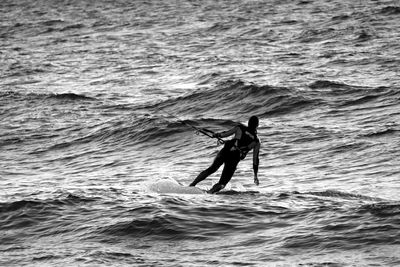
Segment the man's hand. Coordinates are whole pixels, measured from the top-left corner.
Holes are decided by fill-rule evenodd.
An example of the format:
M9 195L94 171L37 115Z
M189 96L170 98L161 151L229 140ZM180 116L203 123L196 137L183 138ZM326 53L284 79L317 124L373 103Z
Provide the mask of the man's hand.
M255 176L254 179L254 184L258 186L259 185L259 181L257 176Z
M214 138L221 138L221 134L219 133L213 133L212 136Z

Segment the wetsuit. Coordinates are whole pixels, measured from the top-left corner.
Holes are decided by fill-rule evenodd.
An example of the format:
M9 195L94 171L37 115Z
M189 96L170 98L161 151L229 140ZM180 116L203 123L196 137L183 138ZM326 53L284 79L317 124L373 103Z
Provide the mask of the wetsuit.
M203 180L218 170L221 165L225 163L219 182L212 187L209 192L214 193L224 188L229 181L232 177L235 171L240 160L244 159L248 152L254 147L249 147L251 143L255 142L259 142L256 132L251 131L249 128L243 125L239 125L241 132L241 137L238 139L233 139L226 142L223 148L219 152L211 166L199 174L197 178L189 186L195 186L199 182Z

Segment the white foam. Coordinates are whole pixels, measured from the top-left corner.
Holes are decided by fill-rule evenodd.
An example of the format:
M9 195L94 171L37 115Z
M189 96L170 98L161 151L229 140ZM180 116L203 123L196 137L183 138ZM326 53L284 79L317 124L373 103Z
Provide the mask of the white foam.
M205 192L199 188L186 186L179 184L176 180L169 178L165 178L167 179L161 179L153 183L148 185L148 189L152 192L154 192L164 194L204 194Z

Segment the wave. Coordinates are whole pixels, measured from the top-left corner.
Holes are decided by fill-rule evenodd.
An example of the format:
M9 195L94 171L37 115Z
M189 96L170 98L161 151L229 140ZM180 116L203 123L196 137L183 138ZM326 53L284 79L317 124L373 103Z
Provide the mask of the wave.
M6 122L11 122L13 123L4 124L0 136L0 146L5 146L19 143L30 142L34 140L47 141L45 146L54 143L56 139L59 139L65 136L67 140L73 130L68 127L70 121L77 117L77 111L81 112L80 115L84 114L89 119L93 117L93 114L98 114L96 110L90 109L99 107L100 102L95 98L81 94L71 93L27 93L15 91L4 91L0 93L0 106L2 106L3 112L0 117L4 118ZM35 123L39 123L42 127L31 127ZM86 123L81 129L90 128ZM18 121L18 127L14 126L14 121ZM66 119L60 124L60 118ZM72 136L76 136L75 132Z
M8 230L12 230L12 234L6 235L0 238L1 244L14 244L15 238L21 238L21 231L15 231L18 229L24 229L24 235L31 235L36 237L45 236L74 231L71 225L74 221L75 215L66 220L60 220L60 218L74 206L80 205L95 201L97 199L68 194L70 195L54 198L56 199L25 199L16 201L0 203L0 231Z
M235 234L241 231L245 232L249 232L253 225L248 220L261 220L267 216L279 217L286 210L280 207L271 207L267 210L263 210L257 207L246 207L239 205L220 205L198 206L184 200L178 198L172 199L167 198L163 203L162 207L156 206L136 208L130 211L130 219L110 224L110 225L100 227L95 231L94 235L120 236L130 236L136 238L149 238L157 240L161 239L176 240L189 239L210 240L217 238L221 235L226 235ZM244 220L248 223L243 224Z
M381 14L388 15L395 15L400 14L400 6L387 6L383 8L380 11Z
M331 18L329 24L325 24L317 25L312 28L307 28L300 32L296 38L297 41L301 43L326 42L328 41L331 43L341 42L344 40L355 43L367 41L373 38L379 37L376 31L372 28L365 25L358 27L350 26L350 24L345 22L357 20L367 15L361 12L359 13L356 12L350 15L346 14L337 14Z
M145 116L140 118L130 119L120 118L114 121L109 121L95 127L95 130L83 136L78 136L62 142L56 143L46 147L42 147L31 154L38 154L62 149L66 149L85 144L95 143L99 146L116 147L123 147L133 145L138 145L151 144L155 146L163 146L165 149L171 141L171 146L174 146L174 141L181 140L183 136L193 132L193 129L184 124L185 122L198 127L215 127L223 125L230 126L237 125L233 122L228 120L218 120L210 119L190 120L178 121L174 118L167 118L164 116L155 116L149 117ZM19 142L19 140L12 139L7 142ZM80 156L76 153L76 157Z
M340 105L344 107L348 106L359 105L373 101L380 97L378 96L380 95L366 95L368 96L363 96L356 98L357 99L347 101L342 104Z
M400 202L393 202L395 203L387 202L379 202L377 203L367 204L362 206L359 210L359 212L367 212L379 217L395 217L400 215Z
M342 15L337 15L332 17L332 20L335 21L345 21L351 18L351 16L346 14L340 14Z
M38 153L67 148L72 146L94 142L99 143L103 146L144 144L163 145L165 140L175 141L193 130L167 113L172 113L183 119L184 123L189 123L199 127L205 127L217 130L221 127L231 127L240 121L246 121L251 114L266 117L295 114L329 104L332 113L345 107L365 105L374 101L370 108L374 108L384 102L386 106L389 102L395 104L399 93L396 88L382 87L367 87L355 86L335 81L319 80L312 82L309 86L310 90L297 90L293 88L277 87L247 83L241 80L230 80L220 82L214 89L196 91L187 95L151 104L133 105L105 105L96 98L77 93L62 93L58 94L44 93L26 93L7 91L0 93L0 103L10 106L10 111L15 110L15 106L23 104L27 101L31 104L45 107L43 101L49 101L49 105L81 105L81 103L93 103L93 108L102 110L106 113L121 113L122 109L126 117L118 116L110 120L82 125L80 129L74 129L74 134L64 133L69 138L59 139L60 131L51 135L44 133L40 133L26 137L30 140L34 138L51 138L45 146L31 153ZM20 143L26 140L21 136L15 135L13 136L3 136L0 145L9 145ZM368 137L391 134L397 130L388 130L381 133L373 133Z
M9 31L18 30L18 31L25 30L43 30L44 33L49 33L53 32L58 31L62 32L77 29L81 29L87 26L81 23L76 23L76 24L60 19L48 19L50 20L46 20L35 22L19 22L15 23L12 27L9 28Z
M54 199L39 200L35 199L29 200L22 200L7 202L0 203L0 214L5 213L21 210L33 209L34 210L41 210L47 207L57 207L67 205L75 205L75 204L91 202L95 201L95 198L90 198L79 196L72 194L68 194L67 196Z
M231 127L240 121L246 121L250 115L267 116L277 116L289 114L293 114L329 104L332 112L348 106L358 106L377 101L393 101L398 93L395 88L381 87L368 87L354 86L339 82L326 80L318 80L309 85L310 90L302 91L290 88L251 84L238 80L234 81L230 80L220 83L214 90L199 90L184 96L168 99L154 104L130 105L99 106L99 108L114 112L124 110L128 117L118 117L113 120L109 120L94 126L92 131L83 136L79 136L66 142L54 144L48 150L64 148L77 144L100 142L107 145L114 144L127 145L150 142L154 145L161 145L166 140L176 140L194 130L183 124L188 123L198 127L206 127L215 130L222 126ZM53 98L57 100L80 101L93 100L93 98L74 94L61 94L59 95L46 95L46 98ZM168 114L172 113L182 119L182 121ZM235 113L235 118L231 115Z
M165 215L163 216L155 216L151 218L140 218L125 222L121 222L105 227L99 231L102 234L110 235L115 236L132 236L136 238L150 237L155 237L158 239L170 239L177 240L189 238L192 238L196 236L191 229L185 229L184 225L178 219L178 218L171 215Z
M282 87L274 87L267 85L262 85L250 84L240 80L228 80L218 84L215 90L206 90L195 92L189 95L161 102L147 108L156 112L164 110L168 110L173 111L178 114L190 115L200 114L211 118L216 117L232 117L231 114L245 114L245 120L251 115L275 115L296 112L305 108L309 108L316 104L315 101L304 96L295 90Z
M222 23L216 22L218 23L216 23L209 28L208 27L207 32L212 32L210 33L218 32L218 33L230 30L232 27L232 26Z
M210 118L219 117L232 119L232 114L239 114L240 118L235 118L235 120L246 120L250 115L269 116L278 116L297 113L324 106L327 104L331 106L332 111L348 106L358 106L367 104L373 102L378 102L378 106L374 105L372 108L379 107L383 102L396 104L396 100L399 96L399 92L396 88L382 87L371 87L352 85L337 81L323 80L318 80L313 82L308 86L311 90L299 90L295 88L277 87L266 85L259 85L239 80L227 80L219 83L215 89L198 91L185 96L170 99L156 104L142 107L154 113L168 111L178 115L206 117Z
M357 200L374 201L378 201L382 199L366 196L360 194L356 194L334 190L327 190L325 191L319 191L302 193L302 194L318 196L326 197L331 198L336 198L350 200Z
M215 90L194 93L186 96L171 99L150 105L143 104L140 106L123 104L119 105L101 105L97 107L108 112L124 112L127 116L118 116L111 120L107 120L95 125L82 125L81 133L76 134L77 128L72 136L68 134L68 138L56 140L33 152L33 154L73 147L84 144L95 143L103 147L121 146L143 144L161 145L165 148L166 141L175 141L189 134L192 135L193 129L183 123L189 123L198 127L205 127L215 130L221 127L232 127L241 119L247 120L247 117L239 117L234 121L228 118L224 119L225 110L221 111L215 107L216 103L226 102L225 109L230 110L228 114L237 113L234 101L243 101L243 107L258 114L276 114L302 108L299 104L304 100L301 96L297 97L298 93L290 89L265 86L250 85L240 81L227 81ZM92 99L85 96L73 94L61 94L59 95L44 95L47 98L72 100L81 100ZM174 110L173 113L183 118L182 122L162 111L164 110ZM268 106L264 106L257 103L262 101L276 102ZM20 139L13 139L9 142L18 142ZM222 119L215 119L215 117L222 117ZM202 110L207 107L207 111Z
M230 80L221 82L213 90L199 90L184 96L169 99L157 103L136 105L107 105L95 98L81 94L71 93L50 94L46 93L25 93L9 91L0 93L0 103L9 106L14 115L15 106L23 104L28 100L30 104L45 108L44 101L49 105L80 105L84 103L93 103L92 108L99 110L103 110L105 114L111 113L120 114L122 110L126 116L118 116L111 120L98 121L81 125L81 129L74 128L74 134L69 133L67 128L62 128L63 132L51 133L36 132L28 137L21 135L3 136L0 145L10 145L20 143L26 139L39 138L50 138L48 143L32 152L32 154L67 148L77 145L86 144L94 142L108 147L150 143L154 145L161 145L165 148L165 140L176 141L194 130L183 124L188 123L198 127L206 127L216 131L222 127L232 127L240 121L246 121L251 114L266 117L295 114L323 106L327 104L332 108L329 112L334 112L344 107L365 105L371 102L382 102L395 104L398 93L396 88L380 87L363 87L350 85L336 81L318 80L309 85L310 90L297 90L293 88L277 87L247 83L241 80ZM386 130L381 133L373 133L368 137L391 134L396 130ZM183 119L183 123L167 114L172 113ZM63 133L68 137L63 139L59 138ZM88 115L93 117L94 112L90 111ZM370 107L376 108L376 103Z
M259 238L264 242L284 248L314 249L351 248L362 245L379 244L399 244L398 217L400 213L400 203L384 201L378 199L356 194L328 190L324 191L302 193L288 192L286 198L276 194L254 192L244 195L235 192L211 196L217 201L205 201L203 196L193 197L171 196L160 198L154 203L144 203L135 198L128 204L126 199L119 199L117 193L112 201L102 201L102 198L97 198L71 194L43 200L31 199L0 203L0 230L19 229L29 230L28 234L37 237L58 235L64 232L66 236L107 242L122 238L136 241L142 239L156 241L164 240L171 241L192 240L211 241L232 235L244 234ZM282 231L280 236L260 237L256 234L267 229ZM299 201L299 196L323 196L337 200L334 204L321 198L307 197ZM101 201L100 210L91 208L96 201ZM285 230L292 225L297 225L295 232ZM11 237L1 239L6 243L12 244ZM132 195L141 199L148 196ZM253 237L245 242L256 242ZM257 205L247 205L250 203L257 203Z
M71 93L26 93L11 91L6 91L4 92L0 92L0 101L2 100L6 100L11 101L12 104L14 100L15 101L25 101L23 100L29 101L36 100L40 101L48 99L51 100L51 99L62 100L76 101L85 100L95 100L95 98L87 96L81 94Z
M397 88L393 88L382 86L375 87L357 86L335 81L323 80L317 80L307 86L314 91L312 91L315 97L319 97L324 100L325 103L333 104L335 106L339 108L350 106L364 105L364 104L372 102L380 102L385 106L384 102L396 104L396 100L400 94Z
M75 29L80 29L86 27L84 26L86 25L82 24L78 23L80 24L75 24L69 25L61 29L60 31L67 31Z
M52 26L60 24L64 24L65 22L64 20L60 19L51 19L49 20L48 20L41 22L42 25L47 26Z
M67 100L72 100L70 101L79 100L95 100L95 98L86 96L84 95L72 93L61 93L59 94L48 94L46 98L50 99Z
M336 88L342 88L347 89L351 87L351 86L344 83L334 81L324 80L317 80L310 84L308 87L312 89L317 89Z
M373 87L350 85L342 82L326 80L317 80L308 85L309 88L314 89L318 92L330 94L351 94L358 93L361 97L386 96L392 96L398 94L398 90L396 88L392 88L383 86Z
M306 43L315 42L319 41L326 40L336 37L341 34L341 32L331 27L324 27L326 28L318 29L314 29L316 28L310 29L306 29L301 32L297 38L298 41L301 42Z
M61 21L53 20L55 21L51 21L45 22L42 24L48 27L41 32L44 34L51 34L55 32L65 32L69 31L82 29L86 27L86 25L80 23L76 24L65 25L68 23Z
M218 198L220 204L211 203L199 206L196 201L191 198L169 197L162 199L162 205L142 206L130 210L129 215L117 222L104 226L99 226L92 234L96 236L119 236L160 240L177 240L190 239L211 240L216 237L225 236L241 233L250 233L264 230L270 227L281 229L293 224L300 225L298 231L293 231L282 233L279 238L279 245L285 248L291 247L313 249L352 248L362 245L379 244L398 244L399 233L397 222L400 211L399 203L385 202L377 198L356 194L328 190L326 191L302 193L292 192L287 193L287 197L282 197L275 194L266 194L259 192L254 192L245 195L245 199L238 192L213 195L213 198ZM244 201L251 199L253 203L260 203L255 206L244 205L242 201L232 203L232 198L239 198ZM325 197L316 199L307 195ZM299 196L306 196L299 202ZM335 200L333 203L330 198Z
M369 133L362 135L364 137L368 137L372 138L374 137L389 136L397 134L400 130L400 129L388 128L379 130Z
M358 151L366 149L368 146L369 145L368 142L362 141L357 141L353 142L346 142L333 145L326 150L333 155L336 155L341 153L345 153L349 151Z
M299 233L283 238L283 248L291 248L315 250L331 250L338 249L342 250L353 249L357 249L361 246L394 245L399 245L399 229L394 222L386 225L378 224L374 225L367 221L358 222L353 219L348 218L346 223L342 223L329 225L322 227L317 231L305 234Z
M312 195L335 201L331 203L328 203L319 199L316 201L306 198L308 204L317 204L317 206L306 210L298 214L299 219L303 218L310 223L310 226L304 225L298 232L294 232L289 234L283 238L283 247L288 248L296 248L301 249L305 248L314 250L317 249L353 249L363 246L382 244L399 244L400 231L398 225L398 217L400 213L400 206L398 202L389 202L381 199L358 194L349 193L332 190L325 191L302 193L302 196Z

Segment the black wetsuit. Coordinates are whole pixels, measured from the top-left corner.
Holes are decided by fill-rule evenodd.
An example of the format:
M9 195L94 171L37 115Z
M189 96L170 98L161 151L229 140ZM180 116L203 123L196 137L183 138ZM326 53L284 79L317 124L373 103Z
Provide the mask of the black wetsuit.
M218 170L221 165L225 163L219 182L209 191L212 193L216 192L224 188L231 179L236 169L239 162L246 157L247 154L251 149L247 147L253 142L259 142L256 133L252 131L247 127L243 125L239 125L242 132L241 138L239 140L235 139L230 140L226 142L223 148L219 152L213 162L211 166L199 174L197 178L189 186L195 186L199 182L203 180ZM237 140L237 147L235 144Z

